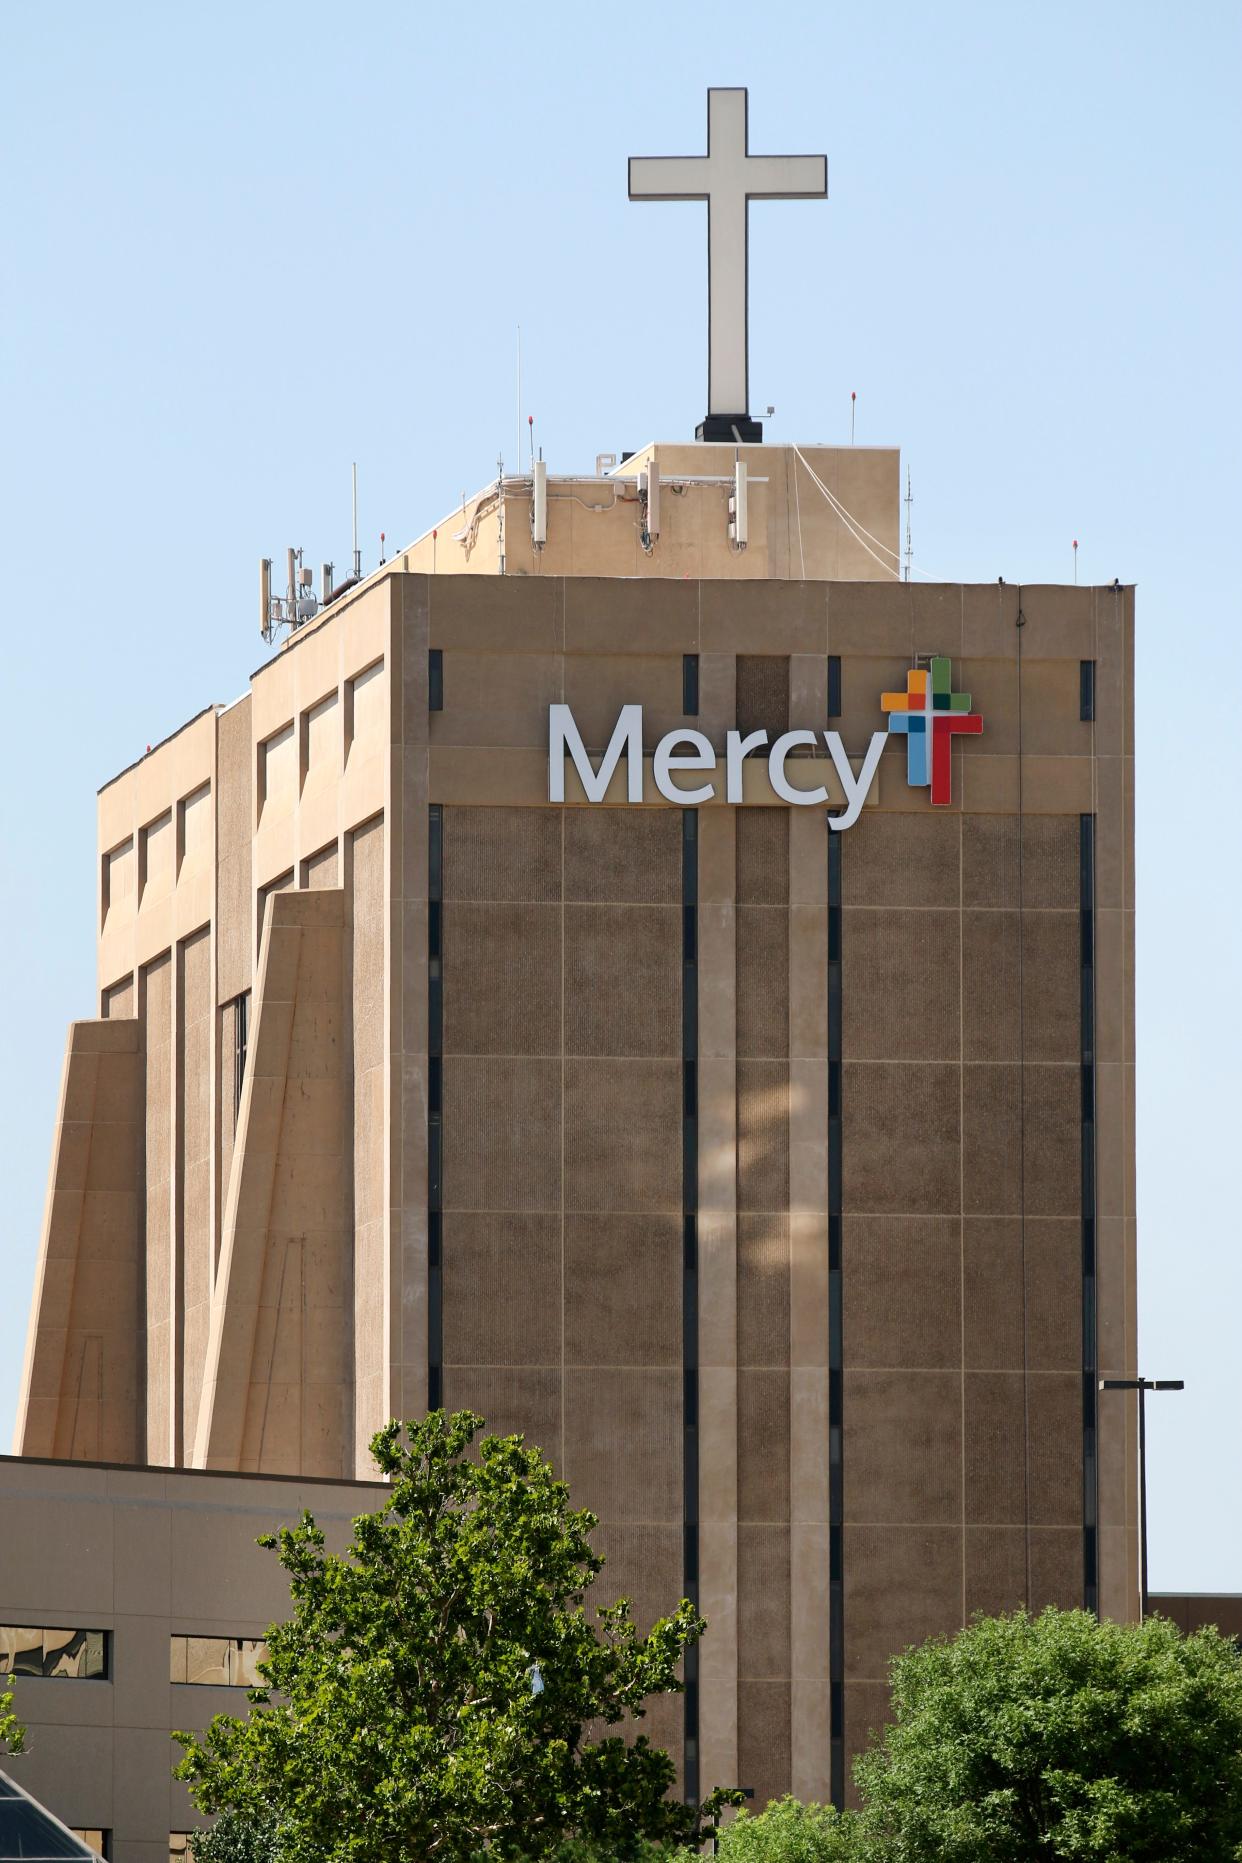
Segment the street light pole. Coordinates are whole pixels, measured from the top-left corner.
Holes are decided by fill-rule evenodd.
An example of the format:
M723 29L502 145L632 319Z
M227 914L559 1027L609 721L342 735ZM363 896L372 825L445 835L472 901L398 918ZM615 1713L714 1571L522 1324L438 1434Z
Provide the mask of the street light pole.
M1148 1614L1148 1567L1145 1415L1145 1398L1147 1391L1183 1390L1185 1386L1183 1380L1152 1380L1138 1379L1100 1379L1099 1390L1133 1390L1138 1392L1140 1476L1140 1621L1145 1621Z

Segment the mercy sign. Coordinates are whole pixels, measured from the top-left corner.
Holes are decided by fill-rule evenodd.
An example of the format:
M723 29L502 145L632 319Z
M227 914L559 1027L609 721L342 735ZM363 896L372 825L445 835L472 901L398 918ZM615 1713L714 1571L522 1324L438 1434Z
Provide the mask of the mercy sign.
M765 729L743 734L733 729L727 733L724 761L724 800L731 805L743 802L742 764L747 757L766 750L769 782L775 795L792 806L827 806L832 799L823 785L802 789L791 782L785 764L795 747L818 750L821 738L833 765L846 805L842 814L828 817L832 830L843 831L857 820L873 783L889 732L874 732L859 771L854 772L838 732L786 731L770 743ZM602 803L623 756L626 760L626 800L631 803L643 802L642 706L623 705L610 740L597 766L593 766L568 704L552 704L549 715L549 801L565 803L565 760L571 758L588 803ZM683 787L674 774L718 772L720 759L708 738L696 730L673 730L657 742L652 761L652 776L659 794L678 806L697 806L717 798L717 783L711 780Z
M905 693L883 693L880 708L889 715L889 732L907 737L909 782L911 786L929 786L932 805L947 806L951 801L951 741L954 734L980 735L984 726L981 716L971 711L971 694L952 691L951 662L947 656L933 655L929 666L910 669Z

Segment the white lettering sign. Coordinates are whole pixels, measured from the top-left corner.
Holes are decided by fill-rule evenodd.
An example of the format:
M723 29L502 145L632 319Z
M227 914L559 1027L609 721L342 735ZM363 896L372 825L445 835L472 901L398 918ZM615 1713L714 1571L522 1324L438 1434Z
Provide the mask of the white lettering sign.
M571 759L588 803L602 804L624 753L626 764L626 798L629 803L643 802L642 710L640 705L624 705L598 767L593 765L568 704L553 704L549 714L549 801L564 804L566 759ZM819 734L806 729L784 732L767 750L768 777L773 793L792 806L826 806L832 801L826 786L800 788L791 780L786 761L796 746L818 751L821 739L833 766L846 806L842 814L829 816L831 829L843 832L857 820L873 784L889 733L875 731L856 775L839 733L826 730ZM674 779L677 772L716 772L719 759L707 736L695 730L679 729L668 733L655 745L651 773L658 793L679 806L697 806L715 799L718 787L711 781L684 787ZM761 730L744 735L733 729L725 735L725 801L735 805L743 801L743 761L768 746L768 732ZM795 760L794 768L806 768L809 759Z
M642 802L642 711L639 705L623 705L611 739L596 773L593 769L569 707L563 703L550 706L549 723L549 773L551 802L564 802L564 767L566 752L571 756L589 803L602 803L624 746L627 759L627 800L632 803Z
M715 795L715 786L711 783L684 790L670 780L671 770L708 770L716 768L716 755L708 739L698 731L670 732L657 744L653 761L653 775L656 786L665 797L682 805L695 805L709 800ZM693 755L676 754L678 746L693 745Z

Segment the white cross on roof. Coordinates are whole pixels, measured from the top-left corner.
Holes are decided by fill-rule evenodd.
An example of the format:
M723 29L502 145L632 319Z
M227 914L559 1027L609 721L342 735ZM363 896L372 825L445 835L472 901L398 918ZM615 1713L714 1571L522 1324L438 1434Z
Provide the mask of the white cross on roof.
M707 156L629 158L629 198L636 200L706 200L708 204L709 280L709 415L744 419L748 412L748 206L751 199L825 198L827 194L827 156L751 155L748 150L747 89L709 88Z

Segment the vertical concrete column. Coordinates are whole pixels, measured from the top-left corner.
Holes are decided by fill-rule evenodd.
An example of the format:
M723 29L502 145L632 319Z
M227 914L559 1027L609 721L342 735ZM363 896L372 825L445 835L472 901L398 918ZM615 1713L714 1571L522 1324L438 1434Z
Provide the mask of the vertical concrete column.
M390 744L386 802L388 874L385 1020L390 1042L384 1176L387 1189L386 1377L389 1415L408 1419L425 1415L428 1399L428 1197L427 1174L428 1067L428 836L429 786L428 679L430 632L430 580L421 576L393 577L393 606L389 653Z
M173 1159L176 1176L175 1226L177 1295L176 1324L177 1403L175 1417L175 1463L184 1466L193 1451L200 1402L209 1322L214 1249L212 1195L214 1005L211 962L211 929L206 927L177 942L175 975L176 1015L174 1055L177 1077Z
M790 656L789 725L795 729L808 729L818 733L825 729L828 715L827 655L820 654L795 654ZM819 744L819 753L825 754L822 739ZM822 826L822 818L816 814L816 819Z
M700 1776L702 1791L738 1782L737 1703L737 1190L735 921L735 810L726 808L704 808L699 815L699 1305L700 1607L710 1626L700 1654Z
M213 831L215 838L215 875L213 927L213 970L217 1011L214 1047L217 1057L215 1104L215 1148L212 1289L218 1268L235 1138L235 1020L237 999L252 987L251 930L254 915L252 875L255 757L252 735L252 701L249 693L217 717Z
M171 1004L169 1026L168 1172L169 1180L168 1238L169 1248L168 1287L169 1344L167 1406L167 1454L159 1459L177 1467L184 1461L183 1418L185 1375L185 1317L183 1141L185 1110L184 1009L184 983L181 944L175 939L169 953Z
M829 1332L827 982L828 973L827 828L822 810L794 809L790 821L789 987L790 1009L790 1253L791 1735L791 1790L800 1800L826 1802L830 1792L829 1631L828 1343Z
M144 1237L146 1305L146 1460L155 1465L169 1465L174 1459L174 1345L176 1283L174 1274L175 1176L171 1154L175 1129L176 1085L173 1057L173 955L167 951L144 965L140 974L140 1010L145 1058Z
M737 719L736 655L729 653L708 652L700 654L698 729L705 733L719 753L724 753L727 732L735 727Z
M211 913L208 929L209 1006L208 1053L209 1161L208 1202L209 1246L207 1268L207 1294L208 1310L214 1287L222 1213L221 1146L222 1029L219 952L220 926L219 876L220 856L219 808L220 804L220 744L219 713L213 717L211 780ZM191 1460L197 1425L197 1417L186 1432L185 1461Z
M1132 864L1133 752L1133 590L1094 590L1095 717L1092 736L1095 827L1095 1046L1096 1060L1098 1361L1101 1377L1134 1377L1137 1373L1133 980L1134 901ZM1139 1611L1138 1480L1137 1407L1134 1398L1106 1392L1098 1400L1099 1517L1099 1603L1101 1615L1121 1620L1135 1620Z

